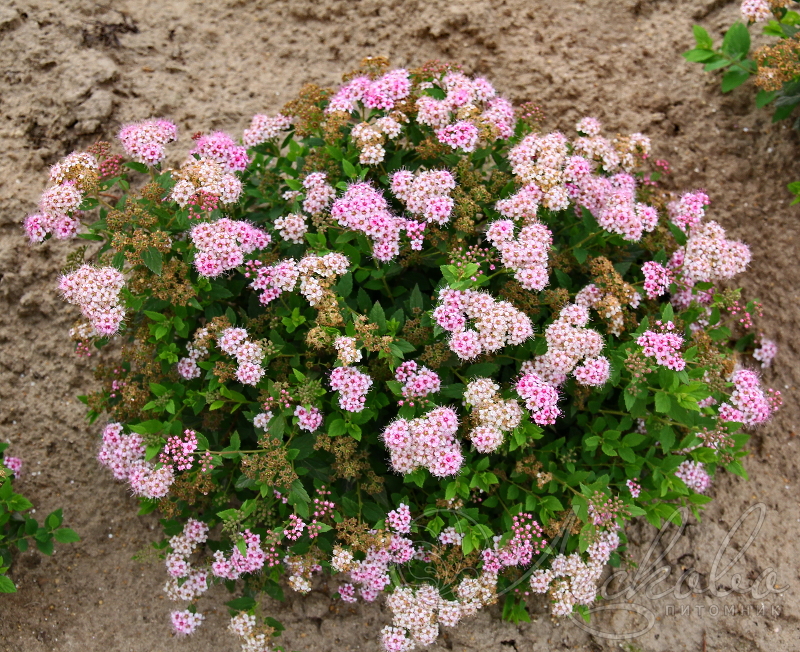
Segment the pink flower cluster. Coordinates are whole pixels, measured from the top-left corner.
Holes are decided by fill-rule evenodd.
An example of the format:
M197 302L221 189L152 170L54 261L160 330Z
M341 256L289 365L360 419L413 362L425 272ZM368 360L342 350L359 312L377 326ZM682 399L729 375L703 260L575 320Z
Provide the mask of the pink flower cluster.
M75 236L80 225L78 209L83 200L86 188L92 180L97 178L100 170L98 161L93 155L86 152L73 152L52 167L50 173L50 179L54 184L42 193L39 204L40 213L28 216L23 224L30 243L41 242L51 233L58 239L68 239Z
M473 616L481 608L496 601L497 593L497 574L484 569L477 578L464 577L456 588L454 600L445 600L434 586L426 584L414 588L407 586L397 587L387 598L387 606L391 609L393 617L392 624L384 627L381 632L383 648L388 652L405 652L415 649L417 645L427 646L433 644L438 636L441 626L454 627L465 617Z
M526 223L536 218L538 209L543 196L541 189L536 184L530 183L520 188L517 192L506 198L500 200L496 203L495 207L500 214L510 220L524 220ZM498 235L501 235L508 231L508 226L503 226ZM513 237L513 228L511 236Z
M193 462L192 454L197 450L198 445L197 434L194 430L186 429L183 437L177 436L170 436L160 454L159 461L166 466L170 466L174 471L189 470Z
M525 567L532 563L534 554L543 552L547 544L542 535L543 529L530 513L521 513L513 516L512 521L512 536L508 542L502 546L495 542L495 549L486 549L482 551L483 569L493 573L498 573L506 567Z
M287 555L283 560L289 572L289 576L287 582L292 589L302 594L309 593L312 589L312 585L310 579L313 573L322 571L322 566L303 557Z
M549 593L552 602L551 611L554 616L566 616L571 614L575 605L591 605L597 599L597 584L612 553L619 545L619 537L616 531L605 531L587 548L588 562L583 561L576 552L568 556L560 554L555 557L549 569L540 569L533 572L530 578L531 589L536 593Z
M280 235L282 239L295 244L302 244L304 241L304 237L308 229L305 217L301 214L297 213L292 213L288 215L275 218L274 226Z
M310 255L305 256L298 264L297 268L300 278L300 292L309 302L310 306L317 306L324 296L325 289L324 282L332 282L336 277L347 273L349 266L349 260L344 254L333 252L322 256Z
M352 412L359 412L363 410L367 394L373 383L372 378L368 375L359 371L356 367L348 366L336 367L331 373L330 382L332 390L340 392L339 399L339 405L341 409Z
M182 208L192 205L195 211L210 211L216 209L219 203L224 204L233 204L237 202L242 192L242 182L235 174L228 172L222 164L207 158L196 159L191 158L186 161L175 175L176 181L169 196L174 201Z
M439 407L430 411L423 417L410 420L397 419L384 429L382 437L391 454L391 464L396 471L403 474L409 473L420 467L427 468L434 477L445 477L457 474L463 463L463 457L458 441L454 438L458 428L458 419L456 413L450 408Z
M645 159L650 155L651 147L651 142L649 138L638 132L623 138L616 138L613 142L599 135L603 125L595 118L588 117L583 119L576 124L576 131L584 135L575 139L573 145L575 153L592 161L606 172L614 172L621 168L624 172L631 172L635 168L638 158Z
M17 457L5 456L2 460L2 464L18 478L21 474L23 463L21 459Z
M379 109L388 111L394 108L395 104L408 96L411 89L411 83L408 71L404 69L395 69L374 80L364 76L354 78L340 88L330 101L325 111L331 113L340 111L349 113L356 110L356 103L361 102L366 108Z
M733 372L731 380L735 386L728 402L721 404L719 411L719 418L724 421L729 421L741 423L747 426L754 426L767 422L781 404L780 392L763 391L757 372L747 369L739 369Z
M403 384L402 391L403 396L411 398L424 398L430 394L438 392L441 386L439 376L435 372L424 366L419 366L414 360L405 362L398 366L395 372L395 379Z
M753 358L760 362L762 368L766 368L770 367L772 362L776 356L778 351L777 343L773 340L761 337L759 342L759 346L753 351Z
M377 165L384 160L386 152L384 145L386 138L395 139L400 135L402 128L401 123L388 116L377 119L373 123L363 122L358 124L353 127L350 134L352 140L360 152L359 161L362 165Z
M454 290L450 288L443 288L439 293L439 304L433 312L433 317L438 325L452 334L449 344L450 349L462 359L472 359L483 353L498 351L506 345L520 345L533 335L533 327L529 318L507 301L497 301L488 293L472 290ZM475 329L467 328L467 319L473 321Z
M339 336L335 338L333 346L337 353L338 360L346 367L360 361L362 358L362 354L357 344L356 337Z
M222 331L219 335L217 341L219 348L228 355L236 358L238 365L236 377L241 384L256 386L266 372L261 365L264 355L261 345L248 339L248 332L243 328L230 327Z
M229 630L236 635L240 637L242 644L242 652L270 652L274 649L271 643L267 638L267 634L263 632L255 633L256 621L256 617L252 615L242 612L232 617L229 626Z
M387 525L398 534L406 534L410 533L411 519L411 515L410 508L405 503L401 503L396 509L388 512L386 520Z
M323 420L323 416L319 409L315 407L311 407L308 409L299 405L295 409L294 414L298 419L298 426L300 429L312 432L316 431L322 424Z
M312 215L316 215L324 211L335 198L336 194L335 188L326 181L327 174L323 172L312 172L303 181L303 186L305 189L305 198L303 202L303 210Z
M670 369L677 371L683 370L687 364L680 354L680 349L683 344L683 337L675 332L675 325L670 321L665 324L657 320L655 324L660 330L647 330L637 338L637 344L643 347L642 351L645 356L655 358L657 363Z
M254 261L247 275L255 277L250 284L251 288L261 292L259 299L261 303L265 305L277 298L284 292L293 290L299 277L299 273L296 262L292 259L286 259L268 267L261 266L260 261Z
M714 282L729 279L745 270L751 259L749 247L741 242L727 239L724 228L716 222L708 221L692 228L685 248L678 249L673 256L670 267L681 267L682 280L690 286L697 282Z
M145 461L145 447L141 436L135 433L124 434L120 423L111 423L105 427L102 437L102 443L98 456L99 462L111 470L116 479L128 481L134 494L153 499L165 497L174 479L172 468L168 466L162 466L157 469L150 463Z
M681 463L675 471L675 476L681 480L692 490L699 493L703 493L711 486L711 479L704 467L704 463L689 461L688 460Z
M170 614L173 627L176 633L180 635L188 635L193 633L204 619L203 615L199 613L194 613L189 610L182 611L174 611Z
M515 119L513 107L509 101L496 95L496 91L489 81L480 77L472 79L461 73L451 72L444 76L440 84L446 94L444 99L437 99L428 95L423 95L416 100L417 121L421 124L440 130L446 128L455 114L476 112L483 107L483 111L479 114L473 127L477 135L477 125L487 126L497 138L508 138L512 136Z
M114 267L97 268L90 265L83 265L75 271L60 278L59 288L67 301L80 307L82 313L92 324L96 332L103 336L110 336L118 331L125 314L124 309L119 304L119 295L124 285L124 278L122 273Z
M470 121L466 120L460 120L436 131L436 135L439 141L455 150L459 149L465 152L471 152L475 150L479 140L480 134L478 127Z
M653 261L648 261L642 264L642 272L645 278L644 285L644 289L649 299L654 299L664 294L668 291L670 286L674 281L674 277L671 271L665 267Z
M413 557L415 552L411 540L398 534L392 534L388 546L382 548L378 547L369 547L364 560L352 560L348 561L346 557L340 557L339 562L347 562L345 566L349 572L351 581L359 586L361 597L368 602L374 601L386 587L391 584L389 569L390 564L402 564L408 562ZM339 589L341 596L347 601L355 602L354 586L346 584ZM347 556L352 554L346 551Z
M499 393L500 387L489 378L476 378L469 382L464 393L464 402L473 409L472 416L476 425L469 432L468 436L478 452L486 454L493 452L499 448L503 441L505 432L513 430L521 423L522 411L517 401L513 399L502 399Z
M546 208L553 211L565 210L569 204L569 197L564 184L568 181L574 181L575 172L579 170L583 174L589 175L591 168L589 163L579 158L574 160L568 156L568 139L558 131L543 135L533 133L529 134L509 151L508 158L512 165L512 172L525 187L501 205L510 214L519 211L529 215L534 203L539 202Z
M204 135L197 139L194 147L188 154L212 160L221 165L225 173L230 173L245 170L250 161L246 147L239 145L227 134L223 132L214 132L208 135Z
M119 132L118 137L126 154L136 161L152 167L163 161L166 156L165 145L177 139L177 126L170 121L160 119L125 125Z
M455 180L450 172L446 170L428 170L420 172L416 176L408 170L400 170L391 175L390 181L392 193L405 204L408 211L416 216L429 223L444 224L449 221L454 203L449 193L457 186Z
M637 478L633 478L626 481L626 485L631 493L631 498L636 498L640 495L641 489L641 485L637 482Z
M701 223L705 214L705 206L709 205L710 200L707 194L702 191L684 193L679 199L668 204L668 214L671 222L679 227L682 231L687 232Z
M244 256L258 249L265 249L272 239L267 233L243 221L237 221L226 218L221 218L215 221L197 223L190 229L190 237L197 250L194 263L199 274L211 278L217 277L227 270L233 269L244 264Z
M516 384L516 390L520 397L526 401L526 407L531 413L532 420L539 425L547 425L554 424L561 412L557 406L558 400L558 392L553 386L546 382L537 373L525 373Z
M362 182L349 185L343 196L336 199L331 209L331 214L341 226L363 233L373 240L373 254L378 261L387 262L399 254L399 240L401 231L406 228L406 220L393 215L383 194L368 183Z
M627 240L637 242L642 238L644 233L653 231L658 223L658 214L656 209L644 203L636 201L636 179L628 173L618 173L609 178L604 177L584 176L576 180L570 188L570 194L577 204L584 206L592 212L601 227L609 232L618 234Z
M189 559L196 549L207 540L208 527L205 523L190 518L185 525L182 534L174 536L170 539L169 545L172 550L166 557L165 563L170 577L163 589L169 599L175 601L194 601L208 590L209 571L202 569L194 569ZM183 616L189 611L174 611L172 615L173 624L178 632L186 634L192 633L203 617L197 613L199 619L187 630L181 630L178 626L192 625L192 619L186 620ZM179 625L175 625L177 619Z
M514 223L510 220L500 220L492 223L487 231L486 236L500 252L502 264L515 272L515 279L527 290L542 290L548 283L548 253L552 243L552 233L544 224L537 222L529 223L522 227L518 236L514 237Z
M316 538L321 532L321 527L323 520L332 517L336 504L325 497L332 493L323 485L317 490L317 494L313 499L311 506L311 521L308 526L309 536L312 539Z
M577 303L565 306L559 314L557 319L546 328L545 337L548 347L547 353L523 364L522 373L535 373L543 380L556 386L564 383L571 372L579 384L598 387L606 383L610 375L610 363L605 356L600 355L604 345L602 336L596 331L587 327L590 317L588 308Z
M773 17L772 6L769 0L742 0L740 9L744 22L751 22L755 23L768 21Z
M187 344L187 357L181 358L177 364L177 370L181 377L187 380L199 378L201 374L201 370L197 363L208 355L208 350L206 343L210 336L208 330L204 328L200 328L194 333L192 342Z
M251 148L268 141L277 138L284 131L288 130L291 125L291 118L278 114L272 117L262 114L255 114L252 119L250 126L244 130L242 141L246 147Z
M263 568L268 557L261 547L261 535L251 533L248 528L242 535L246 547L244 555L235 546L229 558L221 551L215 551L214 560L211 565L211 574L225 579L234 580L247 573L255 573Z

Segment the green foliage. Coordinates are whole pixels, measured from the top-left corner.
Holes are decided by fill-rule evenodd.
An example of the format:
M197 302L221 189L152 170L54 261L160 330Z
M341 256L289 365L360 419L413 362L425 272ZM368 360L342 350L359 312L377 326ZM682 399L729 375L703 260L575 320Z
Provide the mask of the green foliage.
M462 534L460 563L446 592L494 545L493 536L509 541L514 517L524 513L542 524L548 534L541 561L545 564L560 552L585 554L604 526L613 529L640 515L656 526L678 518L681 506L697 514L705 500L674 474L683 461L703 463L712 475L720 466L739 473L747 437L736 423L723 424L731 439L716 447L705 444L700 434L720 427L716 409L700 402L711 397L719 404L729 396L724 371L741 336L731 318L723 324L727 296L715 295L711 306L674 310L666 299L638 301L645 261L665 261L687 241L684 232L661 215L658 227L638 242L603 229L588 210L540 208L536 217L553 235L546 289L525 290L484 237L488 226L501 217L496 204L524 185L515 179L508 152L530 132L520 120L511 139L489 138L472 152L439 147L432 129L409 120L401 138L384 140L384 162L363 166L351 134L354 124L383 114L365 110L348 115L339 132L320 124L289 129L282 141L267 141L250 149L252 161L241 174L242 200L197 218L168 198L174 175L153 168L147 193L135 194L127 172L100 185L105 197L118 196L115 205L147 216L146 227L132 220L121 225L110 204L101 206L89 233L103 240L99 263L117 262L131 279L121 295L128 315L121 335L126 355L104 352L116 362L103 391L85 399L92 420L105 413L142 437L147 459L156 467L169 439L196 430L199 462L177 473L176 490L162 500L141 499L141 513L162 509L166 536L174 536L189 517L223 528L208 547L226 552L244 546L241 534L246 528L294 559L312 559L326 567L336 546L351 546L358 559L386 526L387 514L402 502L411 508L415 541L434 546L445 527ZM598 388L581 385L571 376L561 386L561 413L555 423L537 424L526 418L490 453L480 453L468 439L475 418L463 405L468 382L482 376L497 382L503 400L518 400L515 385L527 363L549 351L544 332L580 291L593 282L615 302L624 322L613 327L609 311L593 310L591 328L598 331L611 366L610 380ZM326 211L312 217L303 243L282 239L274 220L301 211L307 174L323 170L340 197L353 181L365 180L382 193L394 215L407 215L406 206L391 191L390 172L448 169L457 181L453 218L445 225L428 225L423 249L413 250L404 235L399 255L380 263L367 236L344 227ZM447 347L451 336L433 319L439 293L443 289L483 291L528 315L535 336L464 361ZM451 406L461 417L457 436L464 462L456 476L439 479L424 466L404 475L394 471L381 435L391 421L421 418L435 406ZM272 242L245 264L211 280L194 268L197 251L185 234L191 223L223 217L249 222L272 235ZM264 303L250 286L258 261L274 262L336 252L348 257L347 271L321 282L323 300L311 305L301 292L288 291ZM703 29L695 30L698 46L689 59L724 68L730 88L752 73L747 29L741 25L730 31L718 52ZM337 337L353 338L362 357L354 363L373 380L362 411L346 411L328 382L332 371L342 363L332 344ZM644 359L636 339L656 320L672 321L686 341L686 369L677 372ZM259 343L265 376L253 386L237 381L235 360L216 345L223 328L245 328L250 341ZM435 368L442 390L422 400L409 400L394 373L407 359ZM278 567L246 581L245 596L227 603L232 611L255 611L259 593L278 595L282 570ZM290 516L311 519L320 495L337 506L312 537L307 529L296 541L283 536ZM111 242L148 238L157 233L168 237L170 249L116 250ZM408 576L433 583L446 575L442 569L413 558ZM619 501L612 519L601 524L589 515L598 496ZM313 433L301 428L296 409L318 408L324 421ZM528 619L524 603L508 598L503 614L515 623ZM175 364L195 353L198 373L188 379L177 374ZM303 106L303 116L323 115L324 98ZM519 577L510 572L499 577L498 592L510 590ZM651 200L649 185L639 184L636 200ZM636 477L642 494L632 496L627 483ZM55 540L67 541L73 534L55 529ZM109 341L97 338L92 344L103 350Z
M12 554L14 550L22 552L28 549L30 544L34 544L39 551L47 555L52 555L54 548L54 542L63 543L77 542L81 539L71 528L61 527L63 519L61 508L49 514L41 526L30 513L33 507L32 503L22 495L14 492L12 484L11 472L2 464L3 454L9 444L0 442L0 593L15 593L16 588L12 580L6 575L12 563Z

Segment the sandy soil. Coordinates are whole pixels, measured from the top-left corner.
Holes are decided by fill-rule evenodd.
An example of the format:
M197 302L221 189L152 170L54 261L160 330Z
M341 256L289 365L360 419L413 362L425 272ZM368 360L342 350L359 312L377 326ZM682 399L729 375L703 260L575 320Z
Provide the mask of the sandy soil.
M333 85L365 55L386 54L399 66L437 58L461 61L468 72L485 74L513 101L538 100L550 117L547 127L568 130L583 114L597 115L611 131L641 130L654 138L656 155L673 163L675 187L705 187L713 199L710 216L753 247L754 263L742 281L748 292L765 300L764 330L781 345L780 358L765 379L783 391L787 405L772 424L756 432L746 465L752 480L719 476L713 490L717 499L660 563L672 571L665 583L614 601L650 609L656 619L647 634L625 641L583 631L567 620L554 625L543 603L536 603L533 623L504 624L491 609L441 639L432 649L499 652L566 649L671 651L800 650L800 606L796 554L798 514L797 406L800 354L791 334L799 319L796 225L800 207L790 207L785 184L796 179L797 136L784 125L770 125L769 113L753 109L751 87L722 97L715 80L678 56L691 45L691 24L701 21L716 38L736 17L738 3L721 0L493 0L413 0L391 3L379 0L219 0L215 2L123 0L105 5L84 0L5 0L0 9L0 435L27 464L20 486L42 513L63 505L67 523L84 537L80 544L60 546L52 559L32 553L20 555L12 573L20 593L0 597L0 650L34 652L42 650L81 651L237 650L239 645L224 629L223 589L203 600L208 622L190 641L172 638L167 616L170 606L160 591L166 577L161 564L131 561L132 555L159 537L156 517L136 517L134 500L95 463L97 428L86 427L76 396L91 382L90 364L73 356L66 331L77 313L56 297L55 281L69 247L54 242L32 249L23 240L19 223L33 209L50 164L79 146L113 135L122 122L154 116L170 117L181 126L184 149L192 132L220 127L238 135L254 112L277 110L305 81ZM379 605L340 609L320 586L310 597L274 605L273 615L286 624L285 649L313 652L378 649L377 632L389 617ZM763 504L766 519L752 544L722 579L711 568L728 532L749 506ZM703 587L731 587L736 571L747 585L771 568L782 593L713 595ZM643 617L617 610L592 621L600 632L631 633L643 625ZM641 560L656 533L649 525L631 526L632 558ZM693 568L699 589L653 598ZM756 519L753 514L722 556L729 561L743 547Z

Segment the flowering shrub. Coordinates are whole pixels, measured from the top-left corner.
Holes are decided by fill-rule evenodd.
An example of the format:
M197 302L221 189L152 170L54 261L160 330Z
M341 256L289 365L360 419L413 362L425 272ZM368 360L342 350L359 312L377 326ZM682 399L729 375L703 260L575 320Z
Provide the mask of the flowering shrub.
M6 575L12 563L11 549L15 548L23 552L27 550L30 542L35 542L38 549L46 555L52 555L54 550L54 542L67 543L79 541L78 535L70 528L60 527L63 520L61 508L45 517L44 525L40 526L35 518L31 516L33 505L26 497L13 491L12 478L18 478L23 472L23 461L19 458L5 455L8 443L0 443L0 593L16 593L16 584Z
M179 168L165 166L166 145L177 137L175 126L161 120L126 126L119 135L129 160L111 156L107 142L70 156L56 166L39 214L26 221L29 239L77 236L100 245L87 261L85 247L69 258L60 289L84 314L72 332L80 355L103 350L96 372L105 388L84 398L93 420L106 413L98 459L140 499L142 512L161 511L167 539L161 544L169 578L164 591L179 604L171 616L176 631L188 635L202 623L201 596L214 581L235 590L230 628L246 650L266 650L280 625L263 614L259 596L312 591L318 573L332 573L345 603L386 597L394 621L381 632L386 650L409 650L501 598L506 619L525 620L528 595L546 592L554 614L589 613L603 568L624 554L624 521L642 514L656 527L706 503L712 476L722 467L741 476L746 430L764 422L780 404L779 394L762 388L752 359L768 365L776 348L756 333L759 307L728 282L749 264L749 250L704 215L710 199L700 190L672 198L657 185L663 160L650 167L650 139L639 133L607 139L595 118L580 120L575 136L540 131L536 107L513 108L484 78L471 79L454 66L432 63L415 70L388 70L385 61L372 59L334 92L309 85L276 116L256 115L239 145L227 134L201 135Z

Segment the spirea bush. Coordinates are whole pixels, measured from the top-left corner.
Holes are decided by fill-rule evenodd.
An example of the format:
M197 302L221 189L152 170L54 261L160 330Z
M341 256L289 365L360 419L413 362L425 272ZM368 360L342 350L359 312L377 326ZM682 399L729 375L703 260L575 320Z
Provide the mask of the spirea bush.
M12 550L26 551L31 543L35 543L38 550L47 555L53 555L55 542L68 543L79 541L79 536L70 528L60 527L63 521L62 509L52 512L45 519L43 525L39 525L34 515L33 505L25 496L14 491L13 483L23 472L23 459L5 454L9 444L0 441L0 593L15 593L17 589L15 584L7 574L12 564Z
M98 460L141 501L141 512L161 511L166 537L161 546L169 577L164 591L180 605L171 614L176 631L189 634L202 622L203 592L220 581L233 591L231 628L247 650L266 650L280 625L266 615L261 597L312 591L320 574L332 574L337 598L348 603L385 597L394 621L380 634L387 651L430 645L441 631L500 599L506 619L527 619L526 600L545 593L555 615L589 614L604 566L622 561L625 520L643 515L656 527L706 503L712 476L722 468L741 475L747 431L768 420L781 399L761 386L753 359L767 366L776 351L755 329L760 309L729 282L750 262L749 249L704 215L710 199L700 190L672 197L657 185L667 162L651 161L649 138L639 133L606 138L597 119L584 118L572 136L541 130L541 110L528 104L516 109L484 79L467 77L455 66L432 63L415 70L390 70L382 59L369 59L335 91L307 85L277 116L256 115L239 142L223 132L199 134L180 167L164 164L177 127L163 119L128 125L118 134L125 156L111 155L107 142L72 154L54 167L38 213L26 219L31 241L77 236L95 244L70 256L59 290L84 316L71 332L80 355L97 354L101 390L85 397L91 419L105 418Z

